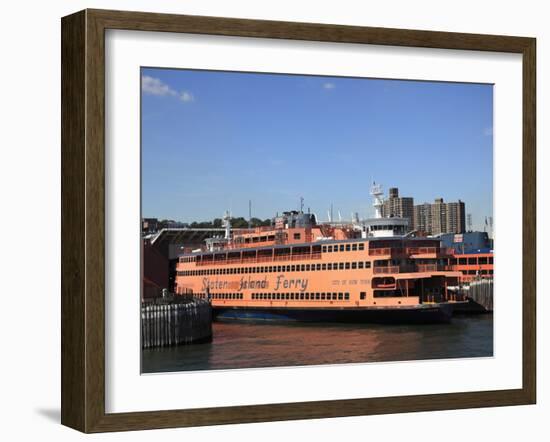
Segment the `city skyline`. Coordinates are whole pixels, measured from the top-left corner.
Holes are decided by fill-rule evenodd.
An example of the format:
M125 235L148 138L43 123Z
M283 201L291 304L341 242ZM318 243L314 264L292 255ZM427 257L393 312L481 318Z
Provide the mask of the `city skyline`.
M332 203L334 218L350 219L355 211L363 218L373 216L372 199L369 193L372 181L383 184L386 196L390 187L398 187L401 195L413 197L416 205L442 198L447 202L465 201L467 213L472 213L474 230L483 230L485 217L493 217L492 85L271 74L262 74L142 68L142 216L183 222L206 221L221 217L225 211L247 218L249 199L253 202L253 217L267 219L279 212L299 209L300 198L324 222Z

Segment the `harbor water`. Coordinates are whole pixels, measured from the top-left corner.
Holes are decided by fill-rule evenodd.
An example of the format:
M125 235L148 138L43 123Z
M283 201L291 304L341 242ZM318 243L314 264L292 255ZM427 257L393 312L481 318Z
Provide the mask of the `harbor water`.
M269 323L213 322L213 342L142 350L142 373L272 367L418 360L435 359L489 357L493 356L493 314L454 316L451 323L407 325L308 323L277 324Z

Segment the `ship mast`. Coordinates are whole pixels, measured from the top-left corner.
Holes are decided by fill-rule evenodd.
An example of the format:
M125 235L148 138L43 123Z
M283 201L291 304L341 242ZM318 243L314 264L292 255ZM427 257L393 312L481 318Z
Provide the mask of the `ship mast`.
M375 218L382 218L382 207L384 202L383 199L383 193L382 186L373 182L373 184L370 191L371 197L372 195L374 199L373 206L375 209Z
M223 219L223 226L225 229L225 237L223 237L227 240L231 239L231 227L230 214L227 210L224 214Z

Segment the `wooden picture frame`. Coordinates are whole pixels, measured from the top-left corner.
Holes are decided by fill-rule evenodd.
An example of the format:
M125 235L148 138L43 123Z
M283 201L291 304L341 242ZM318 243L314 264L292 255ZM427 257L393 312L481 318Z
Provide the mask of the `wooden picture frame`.
M536 73L535 69L536 41L532 38L302 23L98 10L85 10L62 18L62 402L61 419L63 424L84 432L98 432L301 419L529 404L535 403L536 397L536 135ZM523 351L522 357L523 383L519 389L291 403L109 414L105 412L105 143L105 29L154 31L297 40L516 53L522 55L523 81Z

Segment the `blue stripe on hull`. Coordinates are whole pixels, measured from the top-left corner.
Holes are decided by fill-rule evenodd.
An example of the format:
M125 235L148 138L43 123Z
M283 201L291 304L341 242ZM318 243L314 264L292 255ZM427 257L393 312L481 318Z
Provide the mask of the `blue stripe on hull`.
M408 323L449 322L452 316L452 306L445 304L437 304L435 305L425 305L409 308L357 308L335 309L324 308L314 309L280 308L270 308L214 307L213 312L215 319L226 320L271 321L282 322L289 321L312 322L385 323L395 322L400 323Z

